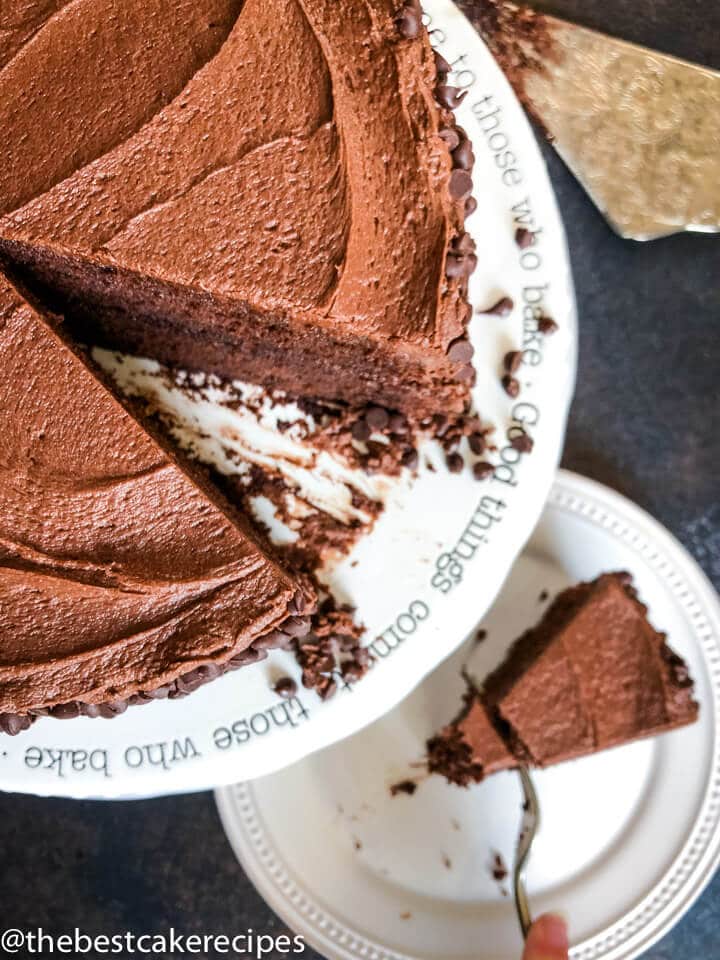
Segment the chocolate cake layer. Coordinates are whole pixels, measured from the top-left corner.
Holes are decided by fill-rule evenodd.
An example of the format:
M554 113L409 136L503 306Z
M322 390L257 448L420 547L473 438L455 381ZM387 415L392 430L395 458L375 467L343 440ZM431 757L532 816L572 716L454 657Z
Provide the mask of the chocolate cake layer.
M467 277L475 265L474 245L462 226L471 188L472 150L451 116L460 94L446 83L448 66L433 56L417 4L386 0L214 0L166 5L154 0L77 0L59 9L45 3L32 19L25 0L9 0L9 27L0 53L0 131L7 146L0 178L0 253L23 280L74 324L76 335L169 362L314 396L360 404L370 401L418 415L464 408L473 374L465 332L470 312L466 299Z
M130 703L183 694L231 667L259 657L266 646L281 645L307 628L305 596L312 601L311 591L280 569L223 499L158 443L105 388L82 356L62 340L62 324L43 317L4 281L0 281L0 654L0 728L14 733L36 714L113 716Z
M475 782L496 769L520 764L543 767L680 727L696 721L699 707L693 697L693 684L686 664L667 644L665 635L656 631L647 619L647 609L638 599L628 573L612 573L565 590L555 599L538 625L524 633L511 648L503 663L487 677L481 694L474 694L456 721L438 735L442 743L428 742L430 768L459 783ZM506 755L499 754L494 734L506 746Z

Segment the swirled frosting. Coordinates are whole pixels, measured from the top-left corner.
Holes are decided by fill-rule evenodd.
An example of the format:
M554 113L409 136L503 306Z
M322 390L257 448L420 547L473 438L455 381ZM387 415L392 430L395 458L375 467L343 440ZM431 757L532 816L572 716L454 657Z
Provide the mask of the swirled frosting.
M58 335L5 281L0 282L0 714L22 714L79 701L81 705L117 704L141 693L179 692L171 685L194 669L226 664L285 623L295 609L297 586L244 531L228 507L193 479L137 422Z
M453 89L444 85L413 1L401 8L398 0L200 0L169 5L158 0L90 0L37 4L33 19L23 1L9 0L23 15L0 47L0 130L9 150L0 169L0 249L47 298L81 325L82 334L169 362L211 370L299 393L357 402L374 401L412 413L463 408L472 372L468 365L466 278L473 265L472 243L463 230L472 153L452 119Z

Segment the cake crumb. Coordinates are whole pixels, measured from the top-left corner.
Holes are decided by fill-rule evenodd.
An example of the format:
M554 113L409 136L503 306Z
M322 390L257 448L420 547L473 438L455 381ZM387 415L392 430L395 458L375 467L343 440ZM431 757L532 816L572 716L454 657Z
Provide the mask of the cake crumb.
M404 911L399 914L400 919L404 920L408 920L412 918L412 913L409 911Z
M444 851L441 855L443 864L448 870L452 869L452 862L450 858Z
M491 869L491 873L494 880L499 883L504 882L508 875L508 870L502 857L502 855L498 852L494 852Z
M389 790L392 797L398 796L400 794L404 794L411 796L417 791L418 783L410 779L405 779L390 786Z
M485 308L479 308L475 311L479 314L492 315L503 317L508 316L514 308L514 302L509 296L503 296L490 306Z

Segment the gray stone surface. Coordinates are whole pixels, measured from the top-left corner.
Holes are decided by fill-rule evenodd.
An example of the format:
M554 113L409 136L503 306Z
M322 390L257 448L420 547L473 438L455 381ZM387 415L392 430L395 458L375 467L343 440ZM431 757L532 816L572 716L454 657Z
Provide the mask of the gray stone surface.
M720 542L718 388L720 357L720 238L681 236L644 246L618 240L606 226L549 148L548 160L565 218L574 268L581 324L579 380L568 433L564 465L615 487L646 508L681 539L720 588ZM173 925L183 933L281 930L282 926L249 884L224 839L210 794L168 799L105 804L0 796L0 848L3 852L0 894L4 927L38 927L60 934L78 924L89 933L156 932ZM720 4L700 0L607 0L593 5L579 0L554 0L547 8L599 28L720 68ZM716 878L695 907L667 938L646 953L646 960L697 960L720 956L720 876Z

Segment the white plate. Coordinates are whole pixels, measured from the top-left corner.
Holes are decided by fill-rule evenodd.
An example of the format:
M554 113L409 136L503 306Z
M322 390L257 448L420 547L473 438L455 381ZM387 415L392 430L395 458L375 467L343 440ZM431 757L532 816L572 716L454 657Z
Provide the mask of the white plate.
M509 318L475 316L472 327L479 381L474 402L486 421L496 424L502 464L494 479L478 485L468 472L452 477L445 468L423 473L412 487L400 484L373 532L332 575L333 588L356 605L378 657L373 669L352 692L344 689L325 704L308 691L286 704L271 692L271 681L281 673L299 674L292 656L274 652L268 661L226 676L184 699L134 708L112 721L80 719L70 721L40 720L27 732L1 743L0 789L44 794L109 797L149 795L203 789L269 773L354 732L389 710L462 641L475 618L489 607L540 514L559 459L575 374L576 324L570 269L562 225L541 155L521 108L481 40L449 0L427 1L434 43L456 67L454 81L469 90L458 117L475 142L478 211L467 223L477 242L480 265L470 287L475 306L488 306L502 294L509 294L517 305ZM204 404L182 414L196 416L211 448L222 448L226 431L236 426L227 408ZM521 398L511 402L499 384L502 355L525 343ZM542 308L559 322L559 332L543 339L524 332L523 304L530 306L542 294ZM508 428L523 421L536 440L533 454L523 458L507 443ZM536 246L521 251L514 242L515 223L521 209L533 211L527 224L538 231ZM182 397L165 396L166 401L182 405ZM277 433L269 438L277 445L286 441ZM475 535L464 535L473 519Z
M389 715L353 737L276 775L216 792L223 824L243 867L273 909L327 958L391 960L408 957L432 960L519 960L521 943L513 907L488 869L497 850L511 866L520 813L520 790L516 773L502 773L467 791L449 785L437 776L422 781L413 797L389 795L388 786L413 773L412 762L423 755L425 738L455 713L463 687L459 667L469 658L471 672L480 677L500 660L509 641L541 615L540 591L554 591L607 570L631 570L655 626L668 631L673 647L689 662L701 707L700 720L691 727L535 774L543 820L532 858L528 885L534 911L559 910L569 917L573 960L629 960L641 954L679 919L705 887L720 859L720 750L716 735L720 712L720 607L716 594L694 561L656 521L618 494L574 474L560 471L542 519L484 624L489 637L478 647L471 640Z

